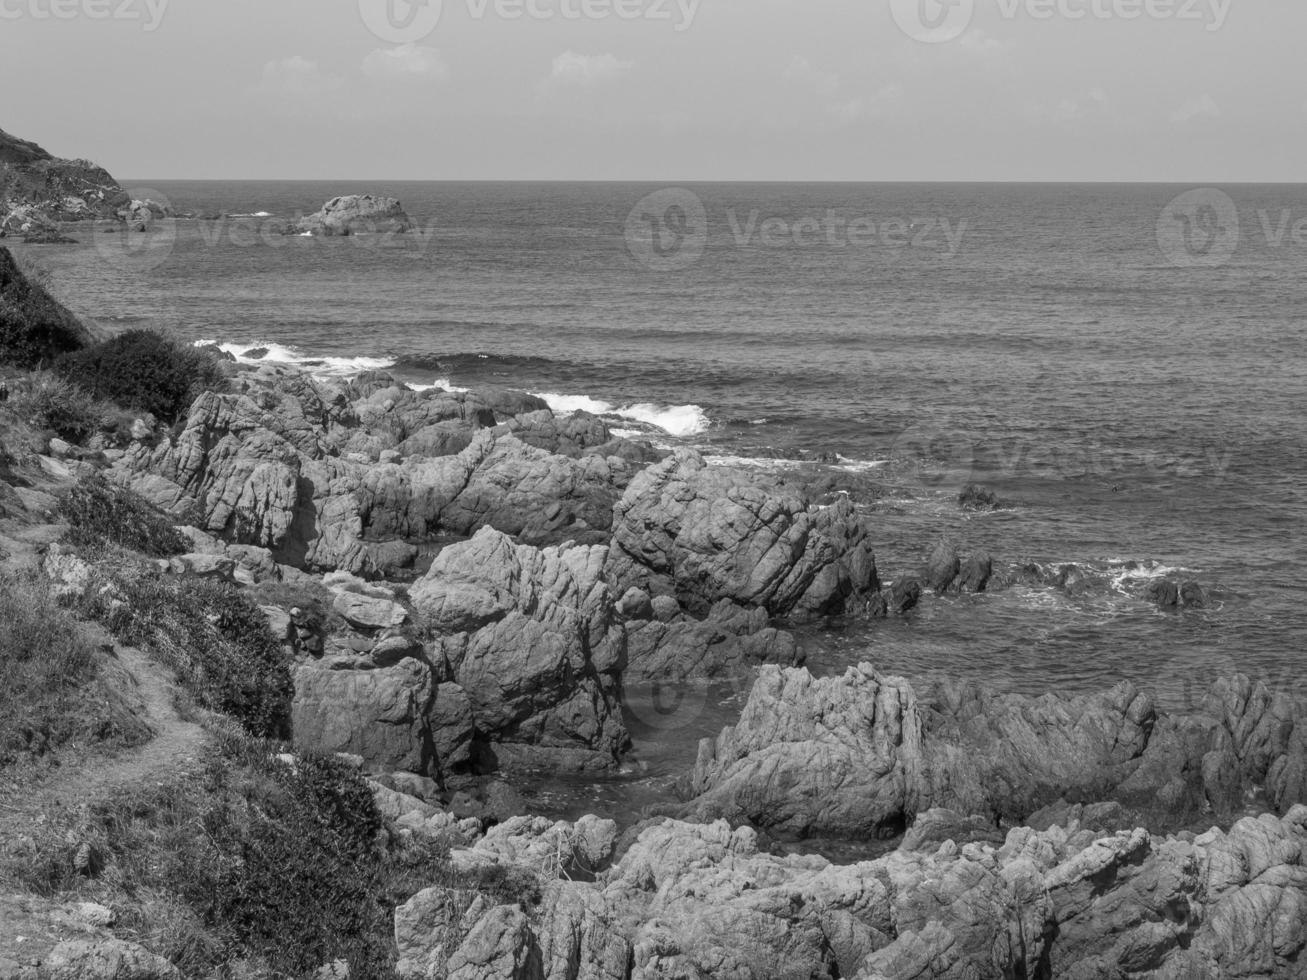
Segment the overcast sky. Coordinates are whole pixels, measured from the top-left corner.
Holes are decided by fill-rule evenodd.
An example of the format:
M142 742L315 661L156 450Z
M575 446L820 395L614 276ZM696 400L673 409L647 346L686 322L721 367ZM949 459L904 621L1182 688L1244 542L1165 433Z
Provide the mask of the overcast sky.
M513 19L513 0L451 0L410 8L405 0L170 0L84 0L0 0L0 128L39 142L58 155L90 155L121 179L176 178L807 180L1068 179L1195 181L1299 181L1307 177L1307 86L1301 83L1307 7L1303 0L973 0L949 0L759 0L584 0L532 0L535 10ZM66 20L48 16L62 3Z

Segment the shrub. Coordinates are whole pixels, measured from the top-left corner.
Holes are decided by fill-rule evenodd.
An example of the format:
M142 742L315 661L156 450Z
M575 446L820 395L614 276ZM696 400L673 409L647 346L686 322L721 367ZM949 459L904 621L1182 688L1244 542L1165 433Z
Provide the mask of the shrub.
M103 587L88 590L83 600L85 612L101 621L126 643L143 647L175 671L180 682L202 707L229 714L255 737L283 737L288 734L293 687L287 658L268 628L266 617L243 593L225 583L165 576L152 567L117 570Z
M61 497L58 509L60 516L71 524L67 540L76 545L97 546L107 542L153 557L163 558L184 554L191 550L190 542L170 523L166 516L132 491L112 484L98 476L83 480Z
M110 410L82 386L53 374L42 372L31 375L13 395L8 405L21 419L36 428L55 432L59 437L71 443L81 444L110 424Z
M45 584L26 578L0 577L0 725L0 767L27 758L36 758L70 743L89 741L119 744L138 744L149 737L148 728L130 712L121 693L105 676L95 647L68 612L55 605Z
M84 385L97 396L152 414L172 425L183 418L196 398L205 390L226 390L226 378L213 355L152 331L138 330L122 334L96 346L62 357L56 366L60 373Z
M47 288L48 275L37 272L26 273L17 263L8 249L0 247L0 361L29 369L51 361L63 354L78 350L91 341L91 334L78 318L51 296Z

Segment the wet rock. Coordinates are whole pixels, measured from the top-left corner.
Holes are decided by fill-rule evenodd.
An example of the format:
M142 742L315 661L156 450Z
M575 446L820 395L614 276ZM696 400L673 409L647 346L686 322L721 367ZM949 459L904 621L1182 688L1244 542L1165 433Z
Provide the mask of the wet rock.
M1149 584L1147 594L1149 600L1164 609L1174 609L1180 606L1180 590L1176 583L1165 580L1158 580Z
M957 585L960 591L977 594L985 592L993 576L994 567L992 557L986 553L979 553L968 558L962 562L959 575L957 579Z
M941 541L935 546L922 571L922 579L925 586L939 595L944 594L951 587L961 571L961 560L956 547L947 541Z
M959 505L963 510L978 511L992 511L1000 509L1001 505L999 498L994 492L985 487L975 484L969 484L960 492L958 500Z

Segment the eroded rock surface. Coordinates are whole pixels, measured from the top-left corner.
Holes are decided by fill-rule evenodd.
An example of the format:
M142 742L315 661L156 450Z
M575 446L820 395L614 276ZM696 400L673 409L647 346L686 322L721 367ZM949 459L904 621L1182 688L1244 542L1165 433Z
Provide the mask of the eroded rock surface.
M1307 800L1306 718L1287 699L1241 677L1218 683L1195 712L1162 716L1149 697L1127 682L1097 696L1035 698L997 694L974 685L942 684L919 693L903 679L884 677L865 664L839 678L815 679L807 671L764 668L738 724L701 744L698 761L687 783L690 812L701 818L723 817L799 834L820 833L855 837L898 833L916 814L940 807L1014 823L1061 799L1083 802L1114 801L1156 819L1156 827L1178 827L1208 812L1231 818L1242 812L1250 795L1260 790L1280 811Z

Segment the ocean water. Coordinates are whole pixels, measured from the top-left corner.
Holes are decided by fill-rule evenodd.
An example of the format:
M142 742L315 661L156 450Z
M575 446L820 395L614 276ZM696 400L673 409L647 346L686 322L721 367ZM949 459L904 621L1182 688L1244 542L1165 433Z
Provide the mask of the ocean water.
M1229 211L1197 209L1198 248L1177 255L1173 199L1190 188L1155 185L691 185L670 197L658 186L609 184L138 182L129 186L179 208L246 216L169 224L133 241L88 231L77 246L29 248L74 308L110 322L168 327L240 353L258 346L332 374L388 365L413 384L506 384L546 395L556 408L610 411L618 424L746 466L825 468L833 488L850 492L875 528L883 577L913 573L940 535L993 553L1001 570L1075 562L1093 581L1081 595L1039 585L1016 585L983 596L929 599L910 617L871 627L835 625L803 635L815 671L835 672L860 659L914 678L942 672L1022 692L1099 690L1127 677L1158 691L1170 706L1194 700L1212 679L1238 671L1306 695L1307 592L1303 584L1307 459L1307 224L1307 187L1229 186L1240 240L1231 250ZM693 740L730 722L747 684L690 692L673 712L634 703L632 780L652 803L693 756ZM334 195L365 192L398 196L419 226L417 234L328 240L272 235L270 224L313 211ZM1167 614L1146 602L1147 581L1162 574L1202 582L1212 599L1204 610ZM1012 506L992 514L963 514L954 502L961 485L983 482ZM608 794L613 789L596 783L571 794L579 809Z

